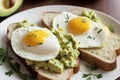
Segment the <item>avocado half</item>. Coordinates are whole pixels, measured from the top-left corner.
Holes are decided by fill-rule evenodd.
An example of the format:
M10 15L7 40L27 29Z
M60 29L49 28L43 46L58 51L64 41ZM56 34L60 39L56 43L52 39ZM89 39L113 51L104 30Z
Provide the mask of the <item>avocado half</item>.
M10 0L0 0L0 17L3 17L8 16L15 12L21 5L23 1L24 0L13 0L15 1L14 5L10 6L8 4L10 3L8 1Z

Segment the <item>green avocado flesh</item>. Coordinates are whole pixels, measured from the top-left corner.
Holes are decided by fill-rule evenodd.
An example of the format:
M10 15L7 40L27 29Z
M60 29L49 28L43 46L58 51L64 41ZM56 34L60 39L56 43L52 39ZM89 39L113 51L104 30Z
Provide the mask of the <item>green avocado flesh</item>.
M8 16L15 12L21 5L23 1L24 0L15 0L15 4L13 6L9 6L9 0L0 0L0 17L3 17Z

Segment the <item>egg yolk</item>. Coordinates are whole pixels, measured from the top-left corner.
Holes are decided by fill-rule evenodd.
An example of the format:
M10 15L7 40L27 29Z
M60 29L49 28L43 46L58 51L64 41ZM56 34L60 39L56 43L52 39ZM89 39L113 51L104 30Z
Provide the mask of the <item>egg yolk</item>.
M73 34L81 34L85 32L90 29L90 20L88 18L84 17L77 17L75 18L74 18L68 22L68 23L67 27L69 32Z
M43 43L46 37L49 35L46 31L42 30L32 30L32 31L27 33L24 38L23 40L26 45L31 46L35 46Z

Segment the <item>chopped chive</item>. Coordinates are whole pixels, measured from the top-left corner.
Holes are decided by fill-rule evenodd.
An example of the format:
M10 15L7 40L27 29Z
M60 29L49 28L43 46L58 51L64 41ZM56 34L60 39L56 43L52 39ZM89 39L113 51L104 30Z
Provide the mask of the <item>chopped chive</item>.
M99 33L103 30L101 28L97 33Z
M99 67L95 66L85 65L92 71L99 69L97 68Z
M69 22L67 21L69 20L65 21L65 23Z
M57 24L57 27L59 27L59 24Z
M92 39L92 37L91 36L87 36L87 38Z
M5 72L6 75L11 76L13 73L13 71L11 70L7 72Z
M95 37L92 39L95 40Z
M69 19L68 13L66 16L67 16L67 19Z

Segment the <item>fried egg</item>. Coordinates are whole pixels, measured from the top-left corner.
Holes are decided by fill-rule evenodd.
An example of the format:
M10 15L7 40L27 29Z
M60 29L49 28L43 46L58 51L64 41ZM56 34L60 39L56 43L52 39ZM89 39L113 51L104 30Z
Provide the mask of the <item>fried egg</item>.
M62 30L67 33L71 33L76 39L80 44L79 47L82 48L87 48L98 47L102 47L107 40L107 36L108 37L110 33L108 29L109 28L107 28L100 24L89 19L89 18L81 16L77 16L68 12L62 12L62 13L58 15L53 19L53 23L52 24L54 29Z
M42 61L49 60L54 58L58 55L60 46L58 40L49 30L45 28L41 28L36 26L37 27L29 27L19 28L12 32L11 40L11 44L14 51L17 55L23 58L28 59L34 61Z

